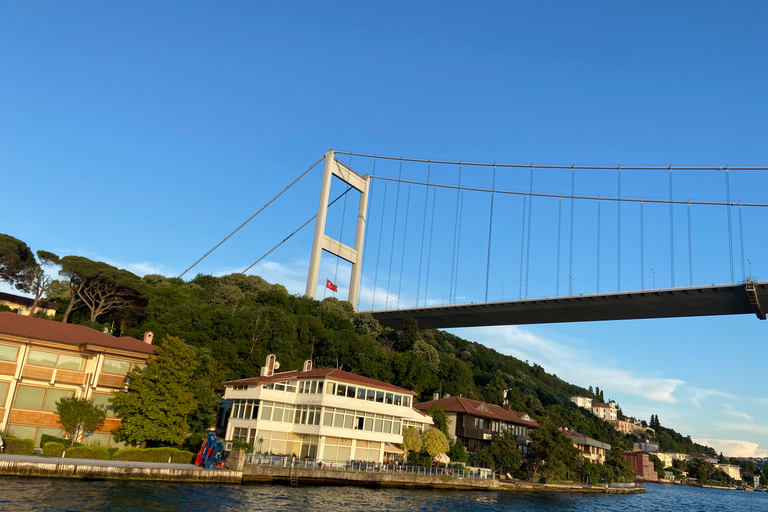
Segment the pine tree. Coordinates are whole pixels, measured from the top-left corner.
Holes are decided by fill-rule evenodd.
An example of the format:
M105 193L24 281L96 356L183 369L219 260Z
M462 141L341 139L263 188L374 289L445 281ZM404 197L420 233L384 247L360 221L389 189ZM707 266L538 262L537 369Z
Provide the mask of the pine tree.
M188 346L179 338L168 335L157 349L157 358L149 360L146 369L135 368L128 374L129 384L127 392L116 392L112 401L118 414L122 417L122 424L114 434L116 439L130 443L148 442L153 444L178 446L182 444L189 430L187 416L196 409L197 403L191 390L193 372L198 365L194 350Z

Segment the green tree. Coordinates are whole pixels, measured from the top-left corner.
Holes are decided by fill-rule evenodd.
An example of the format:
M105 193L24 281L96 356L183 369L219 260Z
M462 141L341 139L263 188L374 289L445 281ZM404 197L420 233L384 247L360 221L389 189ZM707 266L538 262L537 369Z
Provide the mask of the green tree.
M51 252L41 250L37 252L37 262L32 272L32 280L29 287L29 291L34 295L33 303L28 316L33 316L41 298L51 290L53 281L51 277L47 275L43 267L57 265L60 263L60 258L55 254Z
M503 472L510 472L516 470L521 466L522 460L521 454L517 447L517 440L510 428L502 433L493 435L490 450L494 465L492 469L500 474Z
M450 447L448 452L448 456L450 457L452 462L459 463L466 463L470 460L470 456L461 442L449 440Z
M434 427L441 431L447 439L449 436L449 426L450 420L445 413L444 406L439 404L436 404L429 408L426 412L428 416L432 417L433 421Z
M106 417L106 407L102 405L94 405L91 401L84 398L69 397L65 397L56 402L57 414L60 416L58 420L69 439L75 441L86 435L90 434L102 425Z
M405 453L403 458L407 459L409 452L417 452L421 450L422 446L422 438L418 430L413 427L406 427L403 432L403 440L402 447Z
M157 349L157 358L149 360L145 369L135 368L128 375L129 383L127 392L116 392L112 400L117 414L122 417L122 424L114 434L116 439L130 443L138 443L147 442L151 444L177 446L181 445L189 431L188 416L197 408L197 403L191 390L194 372L198 364L194 350L177 337L167 335Z
M526 456L526 467L528 474L532 479L540 470L544 476L553 477L564 477L568 470L577 468L581 463L581 456L579 450L573 446L572 442L563 435L551 421L545 419L530 435L531 440Z
M116 268L103 262L99 262L78 256L66 256L61 259L62 269L59 274L66 277L70 280L70 302L63 319L65 323L74 306L81 301L90 311L90 321L95 323L99 316L118 309L129 309L142 308L149 294L149 289L142 279L128 271Z
M418 341L424 341L419 330L417 322L414 318L407 318L403 328L399 333L396 345L396 349L401 352L404 352L413 348L414 344Z
M35 257L33 253L26 243L11 236L0 233L0 281L6 282L21 291L27 291L34 277L33 272L36 265Z
M434 460L438 455L445 454L450 448L447 438L441 431L435 428L431 428L424 432L422 439L422 447L430 456Z

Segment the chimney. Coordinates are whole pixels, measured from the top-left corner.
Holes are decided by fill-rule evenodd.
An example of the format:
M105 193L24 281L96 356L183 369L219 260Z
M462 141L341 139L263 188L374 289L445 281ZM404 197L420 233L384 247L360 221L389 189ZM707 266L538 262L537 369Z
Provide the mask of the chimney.
M152 345L154 333L150 331L148 331L144 333L143 341L148 344Z
M303 370L301 371L305 372L310 371L312 368L312 361L310 360L305 360L303 366Z

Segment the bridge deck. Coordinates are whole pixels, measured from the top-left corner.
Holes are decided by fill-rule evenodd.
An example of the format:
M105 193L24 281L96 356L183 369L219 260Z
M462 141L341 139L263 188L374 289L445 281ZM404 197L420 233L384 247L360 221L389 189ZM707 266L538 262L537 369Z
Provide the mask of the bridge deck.
M765 309L768 305L768 280L743 284L717 285L701 287L664 289L602 294L443 306L370 312L382 325L400 330L408 317L416 319L420 328L441 328L576 322L722 315L755 314L761 319L765 319ZM754 291L748 290L750 284Z

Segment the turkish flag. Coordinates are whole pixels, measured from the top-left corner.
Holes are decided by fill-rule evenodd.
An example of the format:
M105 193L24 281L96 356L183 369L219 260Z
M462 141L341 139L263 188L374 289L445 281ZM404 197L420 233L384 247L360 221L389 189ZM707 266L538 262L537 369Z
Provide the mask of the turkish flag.
M337 285L333 284L330 280L326 279L326 287L334 292L337 292Z

